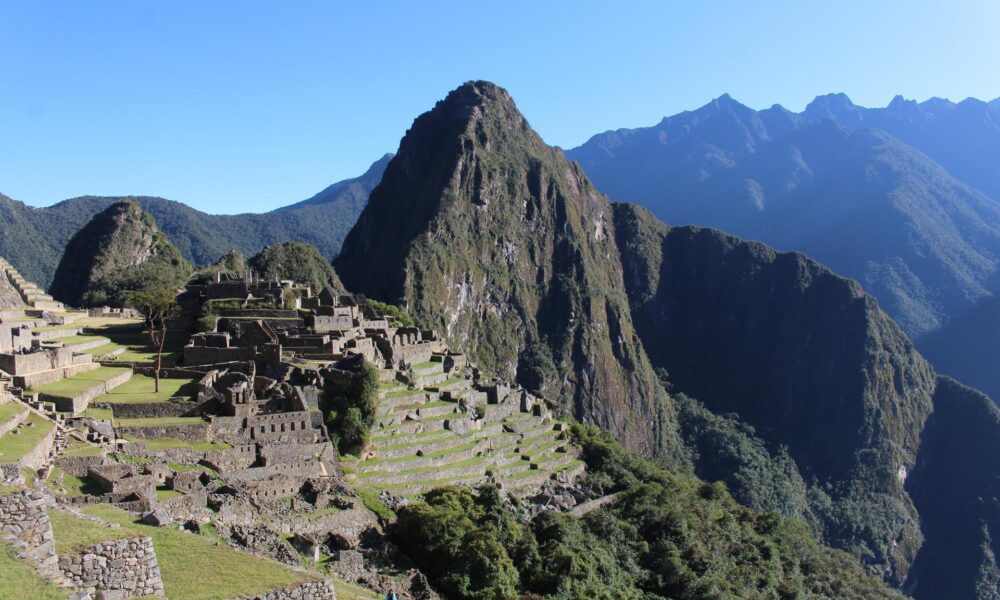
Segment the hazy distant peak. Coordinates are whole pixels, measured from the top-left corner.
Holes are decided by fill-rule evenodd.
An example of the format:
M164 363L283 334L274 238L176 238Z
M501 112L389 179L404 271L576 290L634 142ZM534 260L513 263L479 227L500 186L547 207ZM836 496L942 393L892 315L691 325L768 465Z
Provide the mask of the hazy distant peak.
M850 113L858 114L860 107L856 106L846 94L842 93L832 93L818 96L811 102L806 107L802 115L810 119L838 119Z

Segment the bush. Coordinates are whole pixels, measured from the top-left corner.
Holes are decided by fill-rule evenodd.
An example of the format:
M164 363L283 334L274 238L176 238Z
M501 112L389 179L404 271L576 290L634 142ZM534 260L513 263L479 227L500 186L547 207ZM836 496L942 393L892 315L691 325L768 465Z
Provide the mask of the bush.
M341 453L358 453L368 442L370 431L374 424L378 399L378 369L368 361L364 361L359 372L355 375L349 388L345 394L329 398L333 408L326 414L326 422L331 438L336 444Z

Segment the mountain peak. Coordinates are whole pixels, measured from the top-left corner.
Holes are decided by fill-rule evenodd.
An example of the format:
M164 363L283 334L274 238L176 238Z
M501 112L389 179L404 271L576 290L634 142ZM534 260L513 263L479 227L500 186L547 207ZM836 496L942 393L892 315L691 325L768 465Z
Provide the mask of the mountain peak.
M835 119L840 118L844 115L856 112L858 108L845 93L831 93L818 96L808 104L802 114L806 117L812 119L819 119L830 118Z

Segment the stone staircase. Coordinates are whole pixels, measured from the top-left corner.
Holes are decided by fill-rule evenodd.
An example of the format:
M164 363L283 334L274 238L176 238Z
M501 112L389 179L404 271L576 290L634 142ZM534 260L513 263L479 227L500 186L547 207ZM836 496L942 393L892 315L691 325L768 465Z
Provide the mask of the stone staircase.
M498 404L468 404L473 400L482 400L486 395L477 391L469 377L457 372L445 373L441 362L391 376L383 374L376 422L369 455L363 460L345 462L345 466L357 485L404 496L417 495L437 486L452 484L474 484L493 478L514 493L529 493L553 477L572 478L583 471L578 449L570 442L565 425L553 419L533 402L513 397Z
M9 280L21 296L25 304L35 309L42 310L55 310L60 311L64 310L64 305L60 302L55 301L51 296L47 294L35 284L26 280L9 262L0 257L0 270L3 270Z

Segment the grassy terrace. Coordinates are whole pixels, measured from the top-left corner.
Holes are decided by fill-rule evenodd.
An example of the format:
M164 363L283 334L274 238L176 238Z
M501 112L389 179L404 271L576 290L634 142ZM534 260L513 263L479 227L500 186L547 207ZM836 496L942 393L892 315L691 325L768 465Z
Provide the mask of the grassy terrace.
M54 341L62 342L65 346L72 346L95 341L96 340L102 340L107 341L106 337L95 335L88 335L83 334L79 335L74 335L58 338Z
M27 411L26 407L18 402L14 401L9 401L9 402L0 406L0 423L5 423L23 412Z
M19 433L9 432L0 438L0 463L14 463L27 453L36 447L54 426L49 420L36 414L31 413L19 429Z
M85 327L86 333L107 338L111 343L86 351L97 358L109 355L121 348L122 352L115 354L113 358L118 361L151 364L155 361L156 352L143 330L141 321L109 318L85 318L74 322L73 326ZM168 342L164 350L163 359L164 366L175 366L180 357L181 346L171 343L168 336Z
M139 418L115 419L115 425L122 427L150 427L173 426L196 425L206 423L201 417L152 417L148 418Z
M217 600L265 593L273 589L318 579L318 575L293 570L279 563L247 554L213 541L207 537L196 535L171 528L160 528L136 523L134 516L114 506L99 504L84 507L83 511L87 514L118 523L124 528L150 536L153 540L167 596L189 600Z
M443 370L443 363L439 361L426 361L412 366L412 369L415 371L426 369L437 366L441 366Z
M73 376L59 381L30 388L28 393L42 393L52 396L70 398L74 397L129 370L128 368L100 367L100 368Z
M144 443L148 450L164 450L174 448L189 448L203 452L215 450L221 450L231 448L230 444L220 441L192 441L173 438L163 438L147 439L137 438L133 436L125 436L125 439L132 441L138 441Z
M52 525L57 555L71 555L79 553L85 547L102 542L137 536L136 532L126 528L112 528L104 524L82 519L70 513L52 508L48 512Z
M10 546L5 543L0 543L0 598L25 598L29 597L36 600L65 600L67 596L66 591L60 589L53 583L41 575L29 564L17 558Z
M105 403L156 403L167 402L173 397L181 396L190 398L198 392L198 380L188 379L160 379L160 392L155 392L155 379L149 376L141 375L134 375L129 381L109 393L94 400L94 402Z

